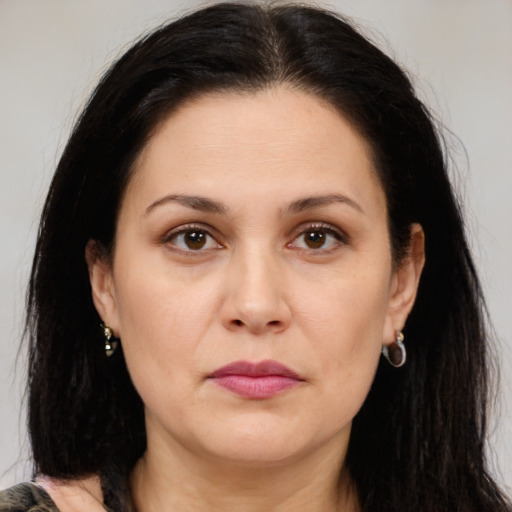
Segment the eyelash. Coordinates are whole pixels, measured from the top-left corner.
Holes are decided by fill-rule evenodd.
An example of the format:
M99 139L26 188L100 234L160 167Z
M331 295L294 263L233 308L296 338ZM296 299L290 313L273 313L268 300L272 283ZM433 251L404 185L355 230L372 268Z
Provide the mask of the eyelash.
M331 252L342 245L346 245L350 242L348 236L343 232L328 224L322 223L311 223L302 225L294 231L293 240L285 245L287 248L299 251L308 251L319 255ZM211 227L198 224L188 224L180 227L165 234L161 239L161 243L172 246L173 249L188 255L199 256L210 250L217 250L225 247L210 233ZM202 249L209 242L206 238L204 245L196 249L188 248L180 248L170 242L181 236L195 232L216 242L216 247L212 248ZM327 237L333 237L335 240L335 247L323 248L324 242L319 248L305 247L298 247L295 243L301 236L303 237L308 233L318 232Z
M169 242L171 242L179 237L188 233L196 232L215 241L217 246L213 249L215 250L223 248L223 247L210 232L211 228L207 226L195 224L187 224L180 227L165 234L161 241L164 244L174 246ZM178 248L175 244L174 249L186 254L195 256L200 255L206 251L201 248L193 249ZM204 243L207 244L208 240Z
M345 233L329 224L321 223L311 223L301 226L294 232L298 233L286 247L297 250L304 250L319 255L331 252L341 246L349 244L349 238ZM295 241L303 237L308 233L313 233L318 232L329 237L329 236L335 239L334 247L326 247L322 246L318 248L306 247L300 247L294 246Z

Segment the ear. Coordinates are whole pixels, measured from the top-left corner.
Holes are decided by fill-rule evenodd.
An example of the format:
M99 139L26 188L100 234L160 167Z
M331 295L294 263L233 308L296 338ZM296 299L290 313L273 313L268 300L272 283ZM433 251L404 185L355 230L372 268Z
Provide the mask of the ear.
M96 241L90 239L86 246L85 257L88 268L89 277L92 293L92 297L94 305L102 321L113 330L115 337L119 331L117 317L117 311L113 281L112 265L107 257Z
M425 238L422 226L416 223L411 225L411 232L410 243L406 255L403 259L398 268L395 269L392 279L388 309L385 323L383 336L384 344L387 345L395 341L395 332L403 329L408 316L414 304L422 271L425 263Z

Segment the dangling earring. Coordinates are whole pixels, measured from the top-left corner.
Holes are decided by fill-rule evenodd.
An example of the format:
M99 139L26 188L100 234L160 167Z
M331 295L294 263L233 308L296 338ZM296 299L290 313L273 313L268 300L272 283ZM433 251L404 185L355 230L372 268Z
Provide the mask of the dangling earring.
M404 365L406 361L406 349L403 343L404 337L403 333L400 331L395 331L395 340L392 344L388 345L384 345L382 349L382 353L391 365L398 368Z
M111 357L117 349L118 344L118 340L113 337L113 332L111 328L106 325L102 323L101 326L103 330L103 334L105 338L105 344L104 349L107 357Z

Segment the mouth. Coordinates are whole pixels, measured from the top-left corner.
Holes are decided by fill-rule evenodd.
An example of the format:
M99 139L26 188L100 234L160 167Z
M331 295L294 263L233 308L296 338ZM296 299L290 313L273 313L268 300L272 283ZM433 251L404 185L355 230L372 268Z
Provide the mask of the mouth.
M256 363L245 361L237 361L229 364L218 369L207 377L217 385L242 397L253 399L266 399L299 385L304 379L289 368L276 361L269 360Z

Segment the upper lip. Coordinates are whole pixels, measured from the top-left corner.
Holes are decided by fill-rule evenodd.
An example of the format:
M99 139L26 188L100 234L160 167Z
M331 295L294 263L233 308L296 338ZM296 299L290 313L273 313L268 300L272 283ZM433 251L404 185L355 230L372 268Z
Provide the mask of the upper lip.
M234 375L239 375L253 377L280 376L302 381L304 380L301 376L286 366L276 361L270 360L267 360L255 363L247 361L236 361L228 364L216 370L208 376L211 378L216 378Z

